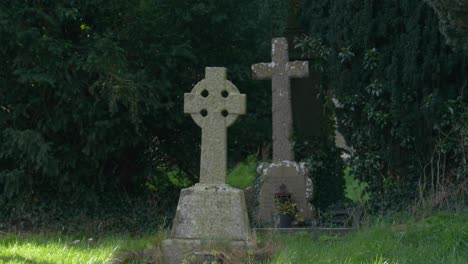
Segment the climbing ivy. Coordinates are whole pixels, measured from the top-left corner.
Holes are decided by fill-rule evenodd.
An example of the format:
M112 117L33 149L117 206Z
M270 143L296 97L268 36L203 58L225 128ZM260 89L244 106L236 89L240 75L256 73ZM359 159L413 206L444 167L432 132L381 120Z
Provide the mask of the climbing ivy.
M326 81L321 89L337 99L342 108L337 110L338 126L353 149L352 156L348 162L356 176L369 184L374 209L384 209L390 207L397 207L412 200L417 192L417 187L430 172L431 164L435 166L434 151L438 153L439 139L441 135L446 135L455 125L449 122L446 115L447 105L453 99L463 106L456 108L466 112L466 87L468 80L468 58L451 50L445 43L445 38L439 31L439 18L426 3L414 0L410 1L350 1L346 0L328 1L307 0L303 16L303 22L310 36L323 39L332 51L328 59L329 65L323 73ZM466 138L444 150L443 174L439 171L440 176L452 183L461 183L457 171L461 170L466 174ZM464 127L465 132L467 120L457 119ZM458 116L467 114L455 113Z

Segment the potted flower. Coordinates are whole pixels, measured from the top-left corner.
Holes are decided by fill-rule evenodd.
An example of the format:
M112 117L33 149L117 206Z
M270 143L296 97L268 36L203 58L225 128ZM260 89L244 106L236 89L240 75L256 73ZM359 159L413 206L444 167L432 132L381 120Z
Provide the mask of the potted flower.
M278 214L274 216L274 227L277 228L286 228L290 227L293 220L295 219L298 212L298 208L297 205L293 199L291 198L284 199L276 198L275 201L275 208L277 213Z

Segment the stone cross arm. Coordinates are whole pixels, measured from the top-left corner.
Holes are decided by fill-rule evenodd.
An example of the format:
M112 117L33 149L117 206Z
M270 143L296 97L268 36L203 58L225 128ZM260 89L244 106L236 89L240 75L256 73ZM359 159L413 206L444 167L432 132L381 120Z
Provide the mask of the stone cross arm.
M287 62L284 70L287 77L292 78L304 78L309 76L309 70L308 61L293 61L291 62ZM252 69L253 79L260 80L267 80L272 79L274 74L274 70L277 66L275 62L268 63L258 63L252 65Z
M246 110L246 103L245 105L246 97L244 94L239 94L231 93L225 98L219 98L219 102L214 103L212 97L211 98L199 96L198 94L188 93L184 93L184 113L194 114L196 115L200 113L200 111L205 110L210 106L215 106L211 107L213 112L218 112L222 115L222 111L227 111L224 113L228 115L231 114L240 115L245 114ZM228 124L231 125L231 123Z
M286 66L286 74L291 78L305 78L309 76L309 68L308 61L291 61L293 62L288 62Z
M267 80L272 78L273 74L274 63L273 62L271 63L260 63L254 64L252 65L252 69L253 79L260 80Z

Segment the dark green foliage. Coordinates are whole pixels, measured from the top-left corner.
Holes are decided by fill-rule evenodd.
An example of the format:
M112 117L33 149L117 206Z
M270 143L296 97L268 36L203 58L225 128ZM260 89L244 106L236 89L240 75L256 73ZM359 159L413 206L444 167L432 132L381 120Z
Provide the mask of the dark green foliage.
M15 203L29 202L28 197L41 203L56 202L58 207L96 206L99 197L116 190L137 191L146 188L144 184L161 164L170 167L176 164L191 181L196 181L198 173L200 130L189 117L183 114L183 92L189 92L194 84L203 78L205 66L227 66L229 78L248 96L248 115L240 119L230 131L229 150L234 161L256 151L269 136L270 116L270 91L250 79L250 65L269 56L270 36L282 31L280 1L217 1L213 0L193 1L107 1L50 1L46 0L12 1L0 2L0 40L2 44L0 70L0 205L7 214L15 207Z
M309 147L314 150L309 152L309 156L303 161L305 161L313 182L314 192L313 200L311 202L314 206L321 210L325 210L330 206L339 203L344 197L343 162L340 157L341 150L334 146L333 142L325 142L317 140L313 143L309 143Z
M29 194L15 203L14 209L4 208L0 219L0 230L36 230L42 228L71 232L129 232L134 233L154 231L164 224L168 226L171 222L175 212L171 209L177 205L177 195L170 193L171 197L161 197L157 194L146 192L142 194L129 196L121 193L112 193L108 192L102 193L97 192L93 193L89 192L86 196L80 197L72 192L70 197L57 197L66 201L51 199L45 196L57 198L53 193L45 193Z
M314 206L322 210L341 201L344 197L344 184L343 171L344 165L340 155L342 150L336 147L334 138L335 134L335 128L334 111L329 102L330 98L325 94L321 94L319 99L322 104L323 111L320 126L320 134L307 140L298 135L295 136L295 144L294 146L297 159L305 162L311 178L313 182L313 198L311 202ZM325 67L326 63L318 62L313 66L317 69Z
M297 159L305 162L314 187L312 204L320 210L325 210L330 206L339 203L344 197L343 160L340 158L341 150L335 146L335 114L334 107L330 93L321 88L319 94L307 99L311 103L320 103L321 105L318 115L318 132L312 136L303 133L296 122L294 144ZM294 39L295 48L300 51L302 59L309 61L310 69L310 73L319 75L320 88L327 83L325 72L329 69L328 60L331 50L328 46L324 44L321 38L304 35ZM305 111L304 114L310 114Z
M461 50L468 54L468 0L425 0L434 10L437 14L439 18L439 26L440 30L446 38L447 44L451 46L457 50Z
M438 28L438 17L429 6L420 1L392 1L388 0L372 1L351 1L347 0L329 1L308 0L305 4L304 21L310 35L323 38L332 50L329 60L329 66L324 74L325 84L323 90L337 98L343 107L338 113L339 127L354 150L350 164L357 176L362 180L369 183L373 207L382 209L397 206L410 201L416 196L417 184L422 185L427 176L436 171L430 169L438 165L443 168L437 172L446 181L458 184L466 175L466 119L456 119L464 126L454 138L462 138L440 153L440 139L450 131L455 123L449 121L446 114L449 100L459 98L462 111L466 111L466 84L468 80L468 57L452 52ZM443 161L438 163L436 154L440 154ZM466 113L455 113L466 118ZM461 167L463 177L457 173Z

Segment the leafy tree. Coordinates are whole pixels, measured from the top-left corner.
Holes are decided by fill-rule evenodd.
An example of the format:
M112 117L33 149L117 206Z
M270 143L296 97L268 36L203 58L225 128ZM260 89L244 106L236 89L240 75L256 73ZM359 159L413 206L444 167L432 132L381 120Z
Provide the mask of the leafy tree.
M440 145L442 135L449 135L456 123L450 123L447 114L447 106L453 99L461 104L455 109L466 109L466 91L468 58L455 53L446 45L444 37L440 34L438 17L429 6L420 1L350 1L346 0L330 1L307 0L305 4L303 22L312 37L323 39L332 50L324 76L322 92L338 99L343 108L337 110L339 125L349 143L354 149L350 164L356 176L369 184L374 209L394 207L410 201L416 196L416 185L421 184L428 174L437 173L454 184L466 176L466 141L460 132L456 138L463 138L457 144L445 144L452 141L444 138L445 148L441 152ZM460 118L467 114L454 112L457 119L465 128L457 131L466 131L466 121ZM443 162L434 157L434 153L440 153ZM433 169L438 165L444 168L437 172Z
M426 0L430 6L434 9L439 18L439 26L440 30L447 40L447 44L452 45L455 49L465 51L463 52L468 53L468 0Z
M139 190L160 164L166 167L176 166L194 182L198 176L200 129L183 112L183 92L189 92L194 84L204 77L204 66L227 66L229 78L248 96L249 113L230 130L229 152L237 159L255 151L269 136L269 90L258 87L261 83L250 80L250 65L268 56L271 36L281 31L284 25L278 17L282 16L281 1L217 1L213 0L135 1L64 1L37 0L17 1L6 0L0 2L0 39L2 43L0 69L0 204L9 204L12 209L15 203L45 203L45 199L66 204L72 202L91 204L104 193L123 189L129 191Z

